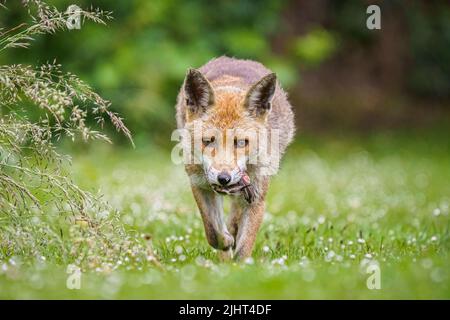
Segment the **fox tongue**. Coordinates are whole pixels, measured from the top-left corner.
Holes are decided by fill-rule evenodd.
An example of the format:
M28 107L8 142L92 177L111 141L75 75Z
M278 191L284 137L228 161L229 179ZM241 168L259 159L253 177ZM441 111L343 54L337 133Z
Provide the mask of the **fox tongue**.
M241 182L245 185L249 185L250 183L250 177L245 173L243 173L241 178Z
M243 172L239 184L241 185L242 191L244 198L249 204L253 202L254 201L256 197L255 190L253 186L250 181L250 178L247 173Z

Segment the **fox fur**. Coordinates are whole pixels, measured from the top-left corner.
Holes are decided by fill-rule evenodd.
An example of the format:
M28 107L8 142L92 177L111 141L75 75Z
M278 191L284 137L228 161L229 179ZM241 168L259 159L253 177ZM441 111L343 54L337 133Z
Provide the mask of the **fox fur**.
M278 152L270 157L277 157L275 164L279 161L286 148L293 138L295 130L292 108L274 73L258 62L224 57L220 57L210 61L198 69L189 69L182 87L179 93L176 108L176 117L178 129L186 129L194 136L194 127L201 128L203 133L201 151L210 153L211 157L204 156L200 163L186 163L185 168L190 178L192 191L202 218L208 243L213 247L221 251L221 257L233 257L238 260L243 259L251 255L258 230L262 222L265 208L265 199L271 175L261 173L261 164L248 164L248 158L235 156L228 158L220 154L218 145L224 142L204 134L210 130L240 132L267 130L271 132L276 130L278 134ZM238 190L232 189L243 170L247 171L257 195L255 201L247 203ZM223 194L229 194L232 201L231 209L226 223L223 211ZM247 148L248 139L243 140L235 137L235 148ZM229 180L225 186L220 185ZM277 167L272 169L276 173Z

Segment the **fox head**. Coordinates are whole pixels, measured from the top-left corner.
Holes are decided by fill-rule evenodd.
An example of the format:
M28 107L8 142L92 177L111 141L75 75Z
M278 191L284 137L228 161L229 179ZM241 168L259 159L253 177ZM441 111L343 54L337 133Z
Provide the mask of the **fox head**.
M268 118L271 108L277 82L276 74L271 73L263 77L248 89L243 89L239 87L218 85L214 88L204 75L196 69L189 69L186 76L183 87L186 116L185 128L189 130L194 141L200 142L194 145L194 149L197 153L207 181L217 192L232 194L240 180L243 172L247 170L249 166L258 164L250 161L258 154L260 132L266 131Z

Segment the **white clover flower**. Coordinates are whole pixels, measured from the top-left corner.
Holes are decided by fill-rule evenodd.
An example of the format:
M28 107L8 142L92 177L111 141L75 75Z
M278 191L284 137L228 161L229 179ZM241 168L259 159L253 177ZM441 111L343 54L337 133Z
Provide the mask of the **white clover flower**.
M175 252L180 255L181 254L183 253L183 248L182 247L178 245L178 246L175 247Z
M320 225L321 224L325 223L326 219L324 216L319 216L317 221Z

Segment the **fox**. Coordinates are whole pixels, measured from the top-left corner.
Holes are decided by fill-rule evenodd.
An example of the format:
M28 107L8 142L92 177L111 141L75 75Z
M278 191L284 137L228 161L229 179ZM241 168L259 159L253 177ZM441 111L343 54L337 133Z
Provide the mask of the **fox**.
M251 256L258 231L262 223L266 205L265 201L271 176L277 173L279 162L295 135L294 115L286 93L282 88L275 74L259 62L222 56L211 60L197 69L189 68L177 97L176 108L177 129L186 130L188 139L183 142L195 155L192 161L185 162L185 170L189 178L192 193L201 215L208 244L218 251L221 259L241 261ZM247 177L251 184L254 196L251 201L245 200L242 182L243 176ZM225 197L231 199L230 211L225 221L223 201Z

